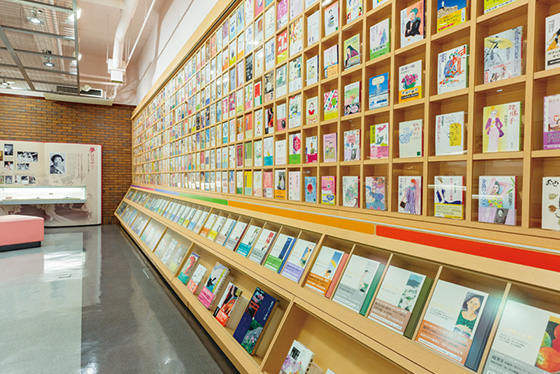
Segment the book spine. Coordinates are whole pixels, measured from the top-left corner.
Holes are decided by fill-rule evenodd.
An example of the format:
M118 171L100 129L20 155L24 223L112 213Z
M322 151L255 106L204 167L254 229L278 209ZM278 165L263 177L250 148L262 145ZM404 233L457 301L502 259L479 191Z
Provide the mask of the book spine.
M285 254L282 262L277 272L280 273L284 267L286 262L289 257L297 239L295 238L294 238L291 243L290 246L286 252L286 254Z
M498 298L489 296L487 300L486 305L483 311L469 352L465 361L464 366L476 372L480 364L488 339L500 302Z
M380 264L378 269L373 279L370 287L364 301L362 305L359 313L365 317L368 311L369 311L369 307L380 282L385 268L385 264Z
M428 296L433 284L434 280L430 278L425 278L424 282L420 291L414 307L412 311L411 315L403 334L406 338L412 339L415 330L421 316L424 306L427 301Z
M337 269L329 286L326 291L325 296L330 299L331 298L333 294L344 269L349 256L347 255L349 254L345 253L344 254Z

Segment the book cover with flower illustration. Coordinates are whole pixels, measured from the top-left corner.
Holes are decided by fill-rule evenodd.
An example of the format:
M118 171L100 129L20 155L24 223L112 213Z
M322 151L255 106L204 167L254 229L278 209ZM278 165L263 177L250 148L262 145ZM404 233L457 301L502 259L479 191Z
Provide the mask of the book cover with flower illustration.
M422 60L421 60L402 66L399 69L399 103L422 98Z
M334 88L334 90L324 93L324 121L334 119L338 117L338 90Z
M365 177L365 199L366 209L377 210L387 210L386 201L386 186L385 177Z

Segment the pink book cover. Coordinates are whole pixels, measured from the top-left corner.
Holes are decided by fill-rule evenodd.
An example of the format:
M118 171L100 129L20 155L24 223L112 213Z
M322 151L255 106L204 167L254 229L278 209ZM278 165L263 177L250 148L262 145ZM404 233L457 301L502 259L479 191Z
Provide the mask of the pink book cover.
M267 197L272 198L273 196L273 173L271 172L264 172L263 175L263 183L264 197Z
M336 132L331 134L323 134L323 143L324 155L323 162L336 162L337 154L337 136Z
M244 162L243 153L243 144L238 144L237 147L236 151L237 167L243 167L243 160Z
M340 278L345 267L347 261L349 257L347 253L344 253L339 265L327 290L325 295L327 298L331 298L334 292L339 279Z
M201 291L198 297L198 299L208 310L210 307L215 297L215 295L211 292L205 287L204 287Z

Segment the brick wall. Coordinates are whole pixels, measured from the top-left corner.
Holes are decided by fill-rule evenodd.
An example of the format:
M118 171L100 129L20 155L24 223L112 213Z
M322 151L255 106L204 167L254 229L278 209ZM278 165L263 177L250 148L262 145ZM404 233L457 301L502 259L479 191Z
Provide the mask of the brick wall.
M131 114L135 107L123 105L104 106L47 101L41 98L5 95L0 95L0 139L26 141L61 142L91 144L99 144L103 146L103 223L116 223L113 213L127 190L131 183Z

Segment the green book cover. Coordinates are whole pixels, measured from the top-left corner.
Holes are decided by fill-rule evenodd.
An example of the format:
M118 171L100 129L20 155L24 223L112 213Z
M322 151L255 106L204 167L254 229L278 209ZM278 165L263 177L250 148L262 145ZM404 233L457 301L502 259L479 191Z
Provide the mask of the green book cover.
M300 164L301 162L301 154L293 154L289 155L288 163L290 164Z
M428 297L430 291L433 284L433 279L426 277L424 281L423 285L418 295L418 297L412 312L408 323L403 333L404 336L410 339L414 338L413 337L414 331L419 320L423 309Z
M374 295L378 287L385 268L385 264L380 264L377 271L375 276L369 289L365 299L360 310L360 314L364 316L366 316Z

